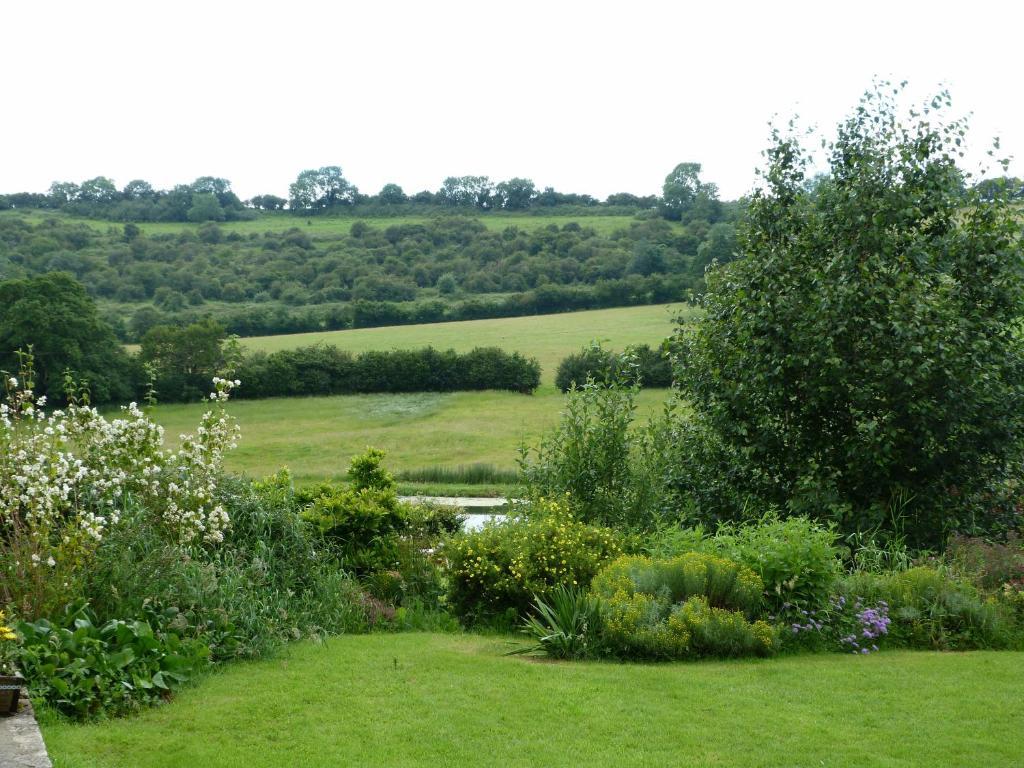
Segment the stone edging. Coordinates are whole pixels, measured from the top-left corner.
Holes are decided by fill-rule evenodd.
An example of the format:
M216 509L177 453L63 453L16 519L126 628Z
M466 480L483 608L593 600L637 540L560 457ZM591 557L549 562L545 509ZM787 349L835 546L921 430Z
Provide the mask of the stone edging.
M13 715L0 717L0 765L4 768L53 768L49 757L29 699L24 690L22 690L17 712Z

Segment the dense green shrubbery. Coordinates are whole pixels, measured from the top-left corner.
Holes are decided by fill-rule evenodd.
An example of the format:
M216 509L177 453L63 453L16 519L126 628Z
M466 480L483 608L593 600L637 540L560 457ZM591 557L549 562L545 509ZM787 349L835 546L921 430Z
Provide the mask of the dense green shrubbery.
M698 656L726 656L765 655L773 650L775 642L773 629L763 621L749 621L746 615L754 615L760 603L762 583L753 571L724 558L693 552L668 560L639 557L621 558L597 575L593 582L593 591L601 598L604 609L603 637L609 652L630 657L674 659Z
M371 596L390 608L398 608L434 611L439 609L444 590L440 569L429 553L446 537L461 529L462 516L456 507L416 505L399 502L393 476L382 467L384 452L370 448L363 454L352 458L349 471L350 485L321 484L299 491L296 495L297 507L323 538L322 543L342 568L358 577Z
M355 226L350 233L311 231L282 219L279 231L244 235L209 224L172 233L149 233L136 226L104 232L54 216L36 224L14 215L0 216L0 273L19 280L58 270L74 273L94 299L106 302L124 340L137 341L154 324L186 325L211 316L232 333L246 336L511 316L681 301L702 283L704 256L698 253L703 244L719 242L716 232L732 223L689 222L685 226L623 218L621 229L607 236L567 218L566 223L527 231L510 222L503 231L492 230L478 219L450 216L419 224Z
M1012 615L1003 608L994 597L986 598L970 583L956 578L940 568L920 566L902 572L874 573L859 572L850 575L840 582L839 591L848 603L858 599L868 603L885 602L891 622L886 642L894 646L946 650L1007 647L1021 640Z
M469 622L510 615L526 615L535 596L543 597L558 585L577 588L585 587L602 566L621 552L623 538L613 530L584 524L575 519L564 502L557 500L540 500L519 511L519 515L506 521L487 524L480 530L456 536L445 545L444 554L448 561L449 603L458 615Z
M620 557L597 575L591 584L594 592L607 600L621 592L628 596L640 593L666 598L670 603L680 603L697 596L705 598L711 606L740 611L749 616L755 615L761 605L763 584L754 571L735 562L712 554L691 552L671 558L665 559L638 556Z
M223 477L216 491L232 522L221 545L208 551L184 549L162 536L140 515L103 540L86 583L86 594L101 620L139 615L149 603L175 609L188 627L187 633L206 640L215 660L257 656L269 651L286 639L365 629L374 619L363 611L363 595L358 585L327 558L314 528L300 520L289 476L283 473L259 483Z
M670 387L672 383L671 364L667 356L645 344L629 347L624 356L604 349L598 345L592 345L563 359L558 366L555 383L561 391L566 392L573 386L582 387L590 380L607 385L617 377L617 368L623 359L631 359L632 365L625 371L627 384L636 384L642 387Z
M740 526L722 526L712 539L716 551L745 565L758 574L764 584L766 603L774 612L782 612L785 604L800 609L821 605L827 601L841 572L833 531L806 518L791 518L783 520L767 518L759 522Z
M805 518L792 518L781 520L772 515L758 521L740 525L722 525L713 536L707 536L702 528L670 528L659 532L650 539L649 547L653 553L661 556L693 551L716 553L751 568L763 582L765 590L765 605L775 613L782 614L791 609L799 611L824 605L833 591L842 570L833 530Z
M495 348L478 348L466 353L458 353L453 350L441 351L429 347L417 350L371 351L356 355L333 346L319 345L269 353L254 353L245 357L235 371L246 384L240 392L251 398L280 396L328 395L385 392L451 391L494 389L531 394L540 384L540 367L536 360Z
M303 511L303 517L314 524L340 557L341 565L358 575L365 575L381 571L392 571L398 566L400 533L406 528L410 507L398 501L393 479L380 465L384 452L371 449L363 456L354 458L349 473L352 482L350 486L316 486L310 505Z

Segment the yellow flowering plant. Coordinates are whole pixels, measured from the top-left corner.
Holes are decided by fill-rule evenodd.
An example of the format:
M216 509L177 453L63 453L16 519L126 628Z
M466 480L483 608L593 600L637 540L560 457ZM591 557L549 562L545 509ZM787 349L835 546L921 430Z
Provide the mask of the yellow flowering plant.
M471 622L509 613L525 615L535 597L546 597L555 586L586 589L594 575L607 563L622 553L623 537L612 529L582 523L574 517L563 500L541 499L520 507L519 514L504 522L486 525L480 530L456 536L446 544L444 551L449 567L449 603L460 617Z
M17 648L18 637L12 628L6 623L7 619L4 612L0 610L0 675L9 675L14 673L13 660Z

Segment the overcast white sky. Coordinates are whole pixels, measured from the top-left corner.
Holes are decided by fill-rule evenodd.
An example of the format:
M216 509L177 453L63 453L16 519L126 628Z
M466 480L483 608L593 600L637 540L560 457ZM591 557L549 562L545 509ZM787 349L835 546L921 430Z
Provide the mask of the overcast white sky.
M109 176L120 186L137 177L164 188L205 174L227 177L242 198L259 193L283 194L300 169L335 164L365 193L395 181L409 192L437 188L447 175L527 176L540 185L603 197L613 192L656 193L669 170L680 161L703 162L705 179L719 184L723 197L732 199L751 189L772 116L794 114L829 131L852 108L875 74L907 81L923 97L944 83L952 90L956 110L973 113L973 145L980 159L992 135L1002 136L1004 150L1024 160L1024 51L1021 47L1024 3L1016 2L655 2L361 2L75 2L6 2L0 14L0 191L44 191L52 181Z

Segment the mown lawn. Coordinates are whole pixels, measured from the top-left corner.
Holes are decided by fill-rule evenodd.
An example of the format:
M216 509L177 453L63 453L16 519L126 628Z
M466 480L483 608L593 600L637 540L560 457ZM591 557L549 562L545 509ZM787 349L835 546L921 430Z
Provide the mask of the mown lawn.
M130 719L81 727L43 718L43 734L57 768L206 766L210 768L308 766L835 766L1019 766L1024 764L1024 654L1004 652L945 653L885 652L871 656L821 655L758 661L665 664L549 663L502 655L507 641L476 636L406 634L338 637L321 646L301 643L276 660L234 665L184 691L172 704Z
M547 387L533 396L493 391L475 392L362 395L305 398L277 398L228 402L227 411L237 419L243 433L238 448L228 454L227 469L260 478L288 466L299 483L344 478L351 457L371 446L387 451L387 469L397 472L436 466L453 466L483 463L507 470L515 470L518 447L524 442L531 444L557 423L566 398L552 387ZM152 411L154 419L165 427L168 444L175 445L179 434L195 430L206 404L159 405ZM638 399L638 413L642 416L657 412L668 395L666 390L643 390Z

